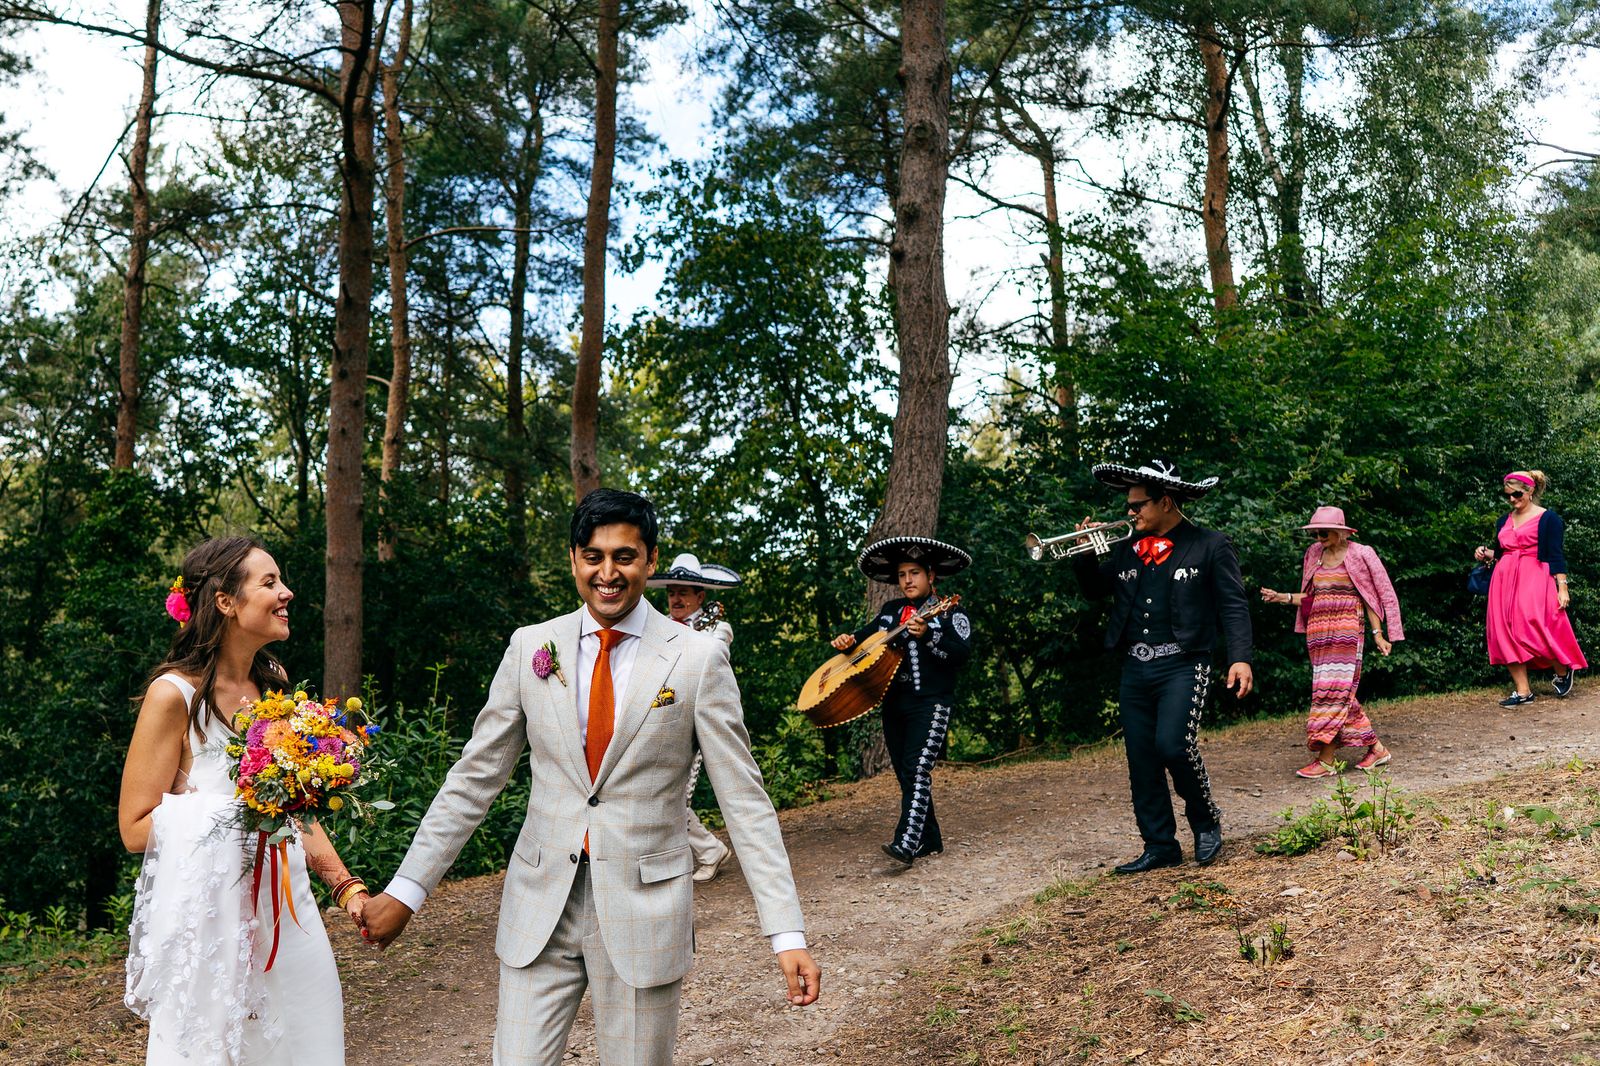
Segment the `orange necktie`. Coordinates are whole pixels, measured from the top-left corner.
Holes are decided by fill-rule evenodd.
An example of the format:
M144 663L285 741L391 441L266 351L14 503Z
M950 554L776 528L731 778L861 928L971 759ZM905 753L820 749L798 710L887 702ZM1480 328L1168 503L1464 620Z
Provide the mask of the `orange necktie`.
M602 629L597 632L600 642L600 650L596 660L589 690L589 712L586 736L586 759L591 781L595 780L606 750L613 736L615 711L614 689L610 663L610 650L627 635L614 629ZM586 832L583 848L586 855L589 851L589 836Z
M610 659L610 650L627 635L614 629L600 629L597 634L600 640L600 650L596 660L589 690L588 723L586 741L586 755L591 781L595 779L614 731L615 701Z

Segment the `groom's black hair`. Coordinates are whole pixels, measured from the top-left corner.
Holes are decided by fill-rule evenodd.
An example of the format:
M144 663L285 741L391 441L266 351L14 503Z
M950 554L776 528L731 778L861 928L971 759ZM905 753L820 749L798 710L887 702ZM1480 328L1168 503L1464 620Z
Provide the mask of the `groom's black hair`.
M636 493L604 488L591 491L580 501L572 517L570 535L570 547L574 549L587 546L596 528L610 524L627 523L638 528L648 552L656 550L659 528L654 505L645 497Z

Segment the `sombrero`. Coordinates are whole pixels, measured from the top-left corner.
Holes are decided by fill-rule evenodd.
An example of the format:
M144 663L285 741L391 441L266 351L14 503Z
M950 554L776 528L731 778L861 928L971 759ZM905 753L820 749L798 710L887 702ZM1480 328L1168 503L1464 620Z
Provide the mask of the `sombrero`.
M1155 458L1138 467L1112 463L1102 463L1093 467L1092 474L1098 481L1116 488L1126 489L1138 486L1154 487L1180 501L1200 499L1221 481L1217 476L1209 477L1197 482L1184 481L1175 464L1163 458Z
M684 553L673 558L671 567L652 576L646 581L647 587L658 588L674 585L704 588L731 588L741 584L741 577L730 569L714 564L702 564L694 554Z
M940 576L946 576L959 572L971 564L971 556L961 549L931 538L912 536L902 536L880 540L866 547L857 559L858 569L871 580L892 585L897 583L897 567L904 562L913 562L935 571Z

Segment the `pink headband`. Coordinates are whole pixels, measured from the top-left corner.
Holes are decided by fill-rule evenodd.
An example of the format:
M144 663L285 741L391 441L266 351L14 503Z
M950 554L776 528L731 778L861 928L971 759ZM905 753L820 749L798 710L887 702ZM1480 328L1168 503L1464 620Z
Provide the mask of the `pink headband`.
M1535 483L1533 479L1523 474L1514 472L1506 475L1502 481L1518 481L1524 483L1530 487L1534 487Z

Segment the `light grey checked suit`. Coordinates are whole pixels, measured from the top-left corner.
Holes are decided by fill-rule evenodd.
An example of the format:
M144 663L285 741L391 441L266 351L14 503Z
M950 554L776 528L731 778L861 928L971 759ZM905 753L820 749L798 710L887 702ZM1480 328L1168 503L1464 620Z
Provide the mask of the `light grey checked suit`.
M693 960L693 859L685 831L683 788L698 743L766 935L803 928L803 920L778 822L751 752L726 643L674 623L642 601L647 618L626 692L616 700L614 735L592 784L580 735L574 670L583 609L514 633L465 749L429 808L398 872L432 893L509 778L526 743L531 749L532 785L528 811L507 870L495 947L502 965L502 989L495 1062L523 1064L559 1059L568 1029L585 983L593 983L602 1062L670 1062L680 982ZM607 1042L601 1004L660 986L671 1001L650 1006L663 1024L628 1021L626 1037ZM535 676L531 664L533 652L553 640L569 682ZM538 970L554 973L576 953L586 957L579 979L544 982ZM557 1007L508 1002L507 977L532 996L563 1000ZM575 931L586 908L600 943ZM598 976L612 972L625 988L602 991ZM588 834L590 863L577 862ZM674 698L652 708L667 688Z

